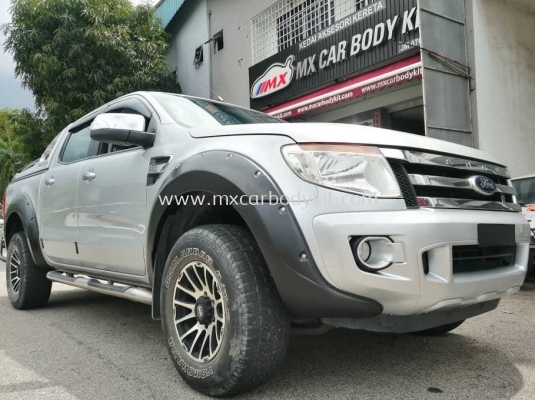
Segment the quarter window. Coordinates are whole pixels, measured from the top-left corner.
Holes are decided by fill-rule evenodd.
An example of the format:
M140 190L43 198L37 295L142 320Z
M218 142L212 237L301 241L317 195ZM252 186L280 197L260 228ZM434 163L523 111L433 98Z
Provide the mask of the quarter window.
M75 132L71 132L66 145L63 152L62 156L61 161L65 163L69 163L81 160L89 157L92 141L90 137L90 127L89 125L84 128Z
M47 161L54 150L55 147L58 142L60 137L61 137L61 133L59 133L50 143L46 148L43 154L39 160L39 164L40 163Z

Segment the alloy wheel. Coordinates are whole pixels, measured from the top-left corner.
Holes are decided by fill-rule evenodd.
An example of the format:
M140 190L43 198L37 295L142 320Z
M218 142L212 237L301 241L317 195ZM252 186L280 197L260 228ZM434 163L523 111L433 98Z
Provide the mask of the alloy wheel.
M180 343L189 356L197 362L208 362L216 356L222 344L225 326L225 309L220 280L207 264L199 261L195 261L186 265L177 280L174 292L174 321Z
M18 293L20 289L21 278L20 267L21 264L18 250L14 249L11 255L10 260L10 281L11 287L14 293Z

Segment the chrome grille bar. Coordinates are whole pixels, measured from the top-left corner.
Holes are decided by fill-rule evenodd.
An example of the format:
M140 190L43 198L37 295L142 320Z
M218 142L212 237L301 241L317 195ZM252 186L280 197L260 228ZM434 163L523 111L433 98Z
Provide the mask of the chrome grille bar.
M404 196L407 204L417 203L419 207L429 208L463 209L476 210L521 212L521 207L516 202L516 192L510 182L510 175L506 167L498 164L479 160L415 150L381 148L382 153L389 161L392 166L396 166L406 173L395 174L401 187L409 186L413 190L404 192ZM489 196L486 201L483 196Z
M509 171L503 166L492 163L453 156L436 154L411 150L388 149L384 148L380 149L386 158L390 158L404 160L413 164L420 164L448 168L458 169L470 171L474 173L483 173L496 175L508 179L511 177Z
M427 197L418 197L418 202L422 207L437 208L462 209L472 209L492 211L508 211L521 212L521 206L517 204L513 203L489 201L479 201L467 199L436 198Z
M444 177L427 175L413 174L408 174L411 184L419 186L427 186L442 187L460 189L466 189L471 190L473 189L471 183L469 179ZM496 192L506 194L512 195L516 195L516 190L511 186L496 184Z
M511 177L507 169L498 165L489 163L450 156L411 151L404 151L406 158L408 162L431 165L467 170L474 172L487 173L496 175L507 178Z

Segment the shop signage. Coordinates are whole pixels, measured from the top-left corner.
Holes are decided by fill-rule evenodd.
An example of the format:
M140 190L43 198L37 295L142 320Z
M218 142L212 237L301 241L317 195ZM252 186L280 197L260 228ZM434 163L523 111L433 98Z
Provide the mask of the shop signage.
M350 100L353 100L363 96L369 94L410 81L421 78L422 72L420 57L417 56L379 69L363 75L329 87L320 91L296 100L263 111L270 115L284 119L296 117Z
M285 88L292 82L294 75L294 65L293 67L294 56L289 56L285 64L277 63L271 65L261 77L256 80L252 86L251 93L251 98L258 98L267 96Z
M302 41L251 67L249 71L251 86L251 108L263 109L289 100L331 83L343 80L386 64L412 55L418 51L419 39L419 20L417 0L379 0L368 7L340 21Z

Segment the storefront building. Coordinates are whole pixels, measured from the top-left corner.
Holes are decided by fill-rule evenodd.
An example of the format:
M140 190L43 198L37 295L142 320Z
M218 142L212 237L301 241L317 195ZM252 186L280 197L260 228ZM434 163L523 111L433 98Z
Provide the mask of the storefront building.
M532 133L530 114L535 108L535 5L528 0L282 0L274 1L244 0L162 0L155 11L174 40L167 61L177 69L178 79L186 94L219 99L265 112L290 121L335 122L375 126L451 141L493 152L509 164L514 175L535 171L535 137Z

